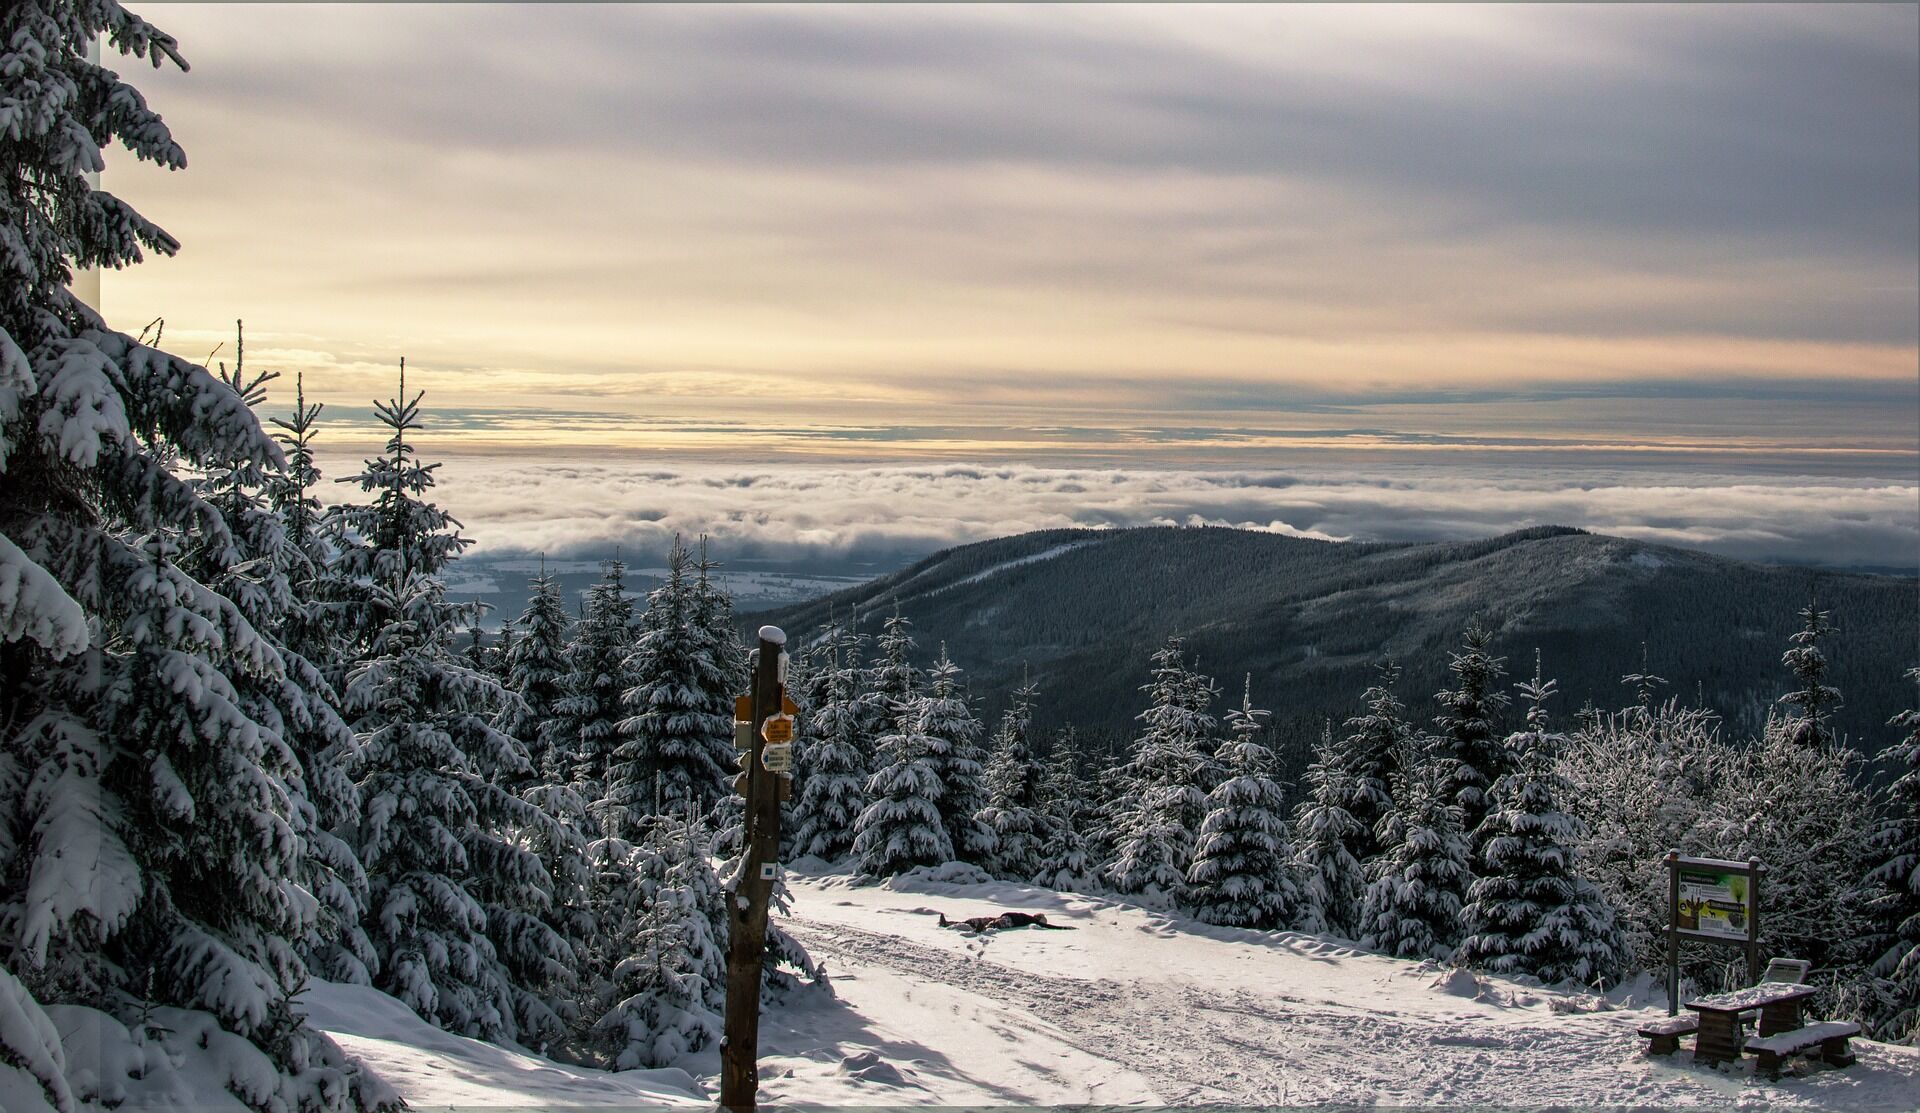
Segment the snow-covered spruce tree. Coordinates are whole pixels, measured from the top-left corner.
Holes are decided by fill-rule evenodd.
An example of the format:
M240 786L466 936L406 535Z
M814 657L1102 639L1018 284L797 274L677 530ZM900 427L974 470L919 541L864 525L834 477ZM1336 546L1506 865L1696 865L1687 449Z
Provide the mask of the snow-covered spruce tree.
M356 570L366 596L371 641L350 674L342 697L362 746L360 857L368 872L371 897L367 926L381 961L375 984L435 1023L461 1034L537 1044L560 1036L563 1025L553 1002L563 991L572 962L564 941L546 925L553 887L539 856L519 844L522 833L536 829L561 839L552 818L501 784L529 767L523 749L496 725L515 701L498 682L461 661L455 640L472 611L446 599L441 573L467 543L451 516L427 499L436 465L421 463L409 435L418 428L420 395L406 396L403 367L400 395L375 407L391 434L384 452L350 480L372 499L334 508L346 546L338 563Z
M337 695L301 643L324 655L334 651L323 604L316 596L325 549L298 511L313 509L304 498L272 498L274 485L302 487L318 477L311 460L312 418L318 414L299 399L292 422L281 423L300 432L276 437L287 449L288 465L262 474L247 466L222 465L206 469L194 482L229 527L224 543L195 545L188 562L191 573L237 604L255 630L269 632L284 666L278 676L235 676L235 687L246 714L278 735L299 763L301 791L295 795L295 828L306 849L302 885L318 902L310 929L297 943L310 967L332 980L366 984L374 952L362 926L368 889L361 864L341 834L357 825L360 814L358 791L350 776L357 762L357 741L339 712ZM251 408L259 406L275 373L249 375L244 364L244 332L240 332L232 371L220 365L220 376ZM276 504L284 505L306 529L302 543Z
M1529 702L1528 729L1508 738L1517 766L1494 784L1490 797L1491 808L1483 824L1481 858L1462 913L1465 936L1459 950L1459 961L1501 974L1533 976L1550 985L1568 981L1590 986L1613 978L1621 971L1624 947L1615 912L1595 886L1579 874L1575 848L1585 833L1578 820L1560 809L1571 788L1557 772L1563 737L1548 730L1544 704L1554 691L1554 682L1543 679L1536 661L1535 679L1520 688Z
M961 670L949 659L944 644L930 675L926 694L915 703L919 729L928 739L931 768L941 787L936 802L955 860L984 865L992 860L996 845L993 831L977 817L985 803L984 771L979 740L983 730L961 681Z
M824 670L824 656L819 646L803 640L789 650L786 692L795 709L794 737L790 745L790 766L786 776L787 799L778 801L780 838L777 853L782 862L796 858L794 837L798 827L797 802L803 793L811 755L807 733L813 721L814 697L825 682L817 675ZM714 810L715 816L729 823L736 812L742 816L740 824L744 836L744 798L730 792L721 797ZM731 761L726 766L730 773L740 769L740 757L730 748ZM728 855L736 853L734 845L730 842L715 852ZM744 691L751 692L751 679L749 675Z
M882 633L876 638L877 657L869 668L865 680L868 741L877 749L876 739L900 730L917 711L916 703L924 680L921 670L912 664L911 655L916 645L911 633L911 622L902 615L896 600L892 614L884 621Z
M865 784L871 775L861 743L863 709L859 662L860 636L837 626L828 633L825 658L817 658L814 673L824 682L816 691L806 734L806 772L794 800L793 852L835 861L852 851L856 821L869 803Z
M1050 747L1041 788L1041 816L1044 825L1039 868L1033 878L1035 884L1060 891L1086 891L1097 885L1098 869L1083 834L1091 817L1076 731L1070 724L1056 733Z
M548 899L531 907L519 901L515 917L504 921L494 915L488 928L501 952L511 958L527 953L500 940L507 931L517 932L536 944L542 941L543 929L561 940L572 963L563 973L540 961L527 974L525 961L510 968L521 983L540 989L542 1000L565 1031L556 1038L565 1039L581 1018L579 1007L589 962L600 926L592 911L593 866L588 850L600 833L588 803L570 784L547 782L535 775L519 795L540 814L536 822L509 827L507 834L515 847L536 857L548 887ZM556 1037L550 1026L536 1026L522 1041L551 1051Z
M1393 692L1401 671L1391 660L1379 663L1377 682L1361 696L1366 711L1346 721L1345 753L1342 763L1349 794L1342 805L1364 828L1355 854L1365 864L1386 848L1381 840L1382 826L1393 814L1395 802L1392 788L1398 757L1407 750L1416 733L1406 717L1406 709Z
M1187 877L1188 897L1198 918L1213 924L1260 929L1291 927L1301 898L1293 873L1293 851L1286 828L1284 794L1273 778L1274 756L1260 738L1269 712L1252 707L1249 675L1240 707L1227 713L1229 736L1219 755L1225 777L1207 796L1207 808Z
M1175 636L1153 655L1153 680L1143 687L1153 704L1138 717L1145 725L1124 772L1129 782L1127 801L1115 816L1115 854L1104 870L1105 879L1121 893L1140 894L1154 901L1176 902L1182 898L1196 834L1204 812L1205 798L1197 784L1201 755L1218 723L1210 712L1213 684L1186 667L1183 641Z
M0 965L7 967L5 1064L37 1076L38 1091L21 1101L61 1103L57 1044L31 1001L81 1004L127 1015L137 999L204 1011L256 1050L267 1075L251 1092L259 1101L334 1110L368 1102L368 1092L323 1037L306 1029L287 1001L306 975L295 946L310 922L297 820L302 806L298 764L272 725L250 719L236 685L286 674L277 650L236 605L182 568L187 551L217 554L234 540L221 515L180 471L239 467L261 476L279 465L280 453L238 394L204 369L113 331L68 291L74 267L120 267L140 260L143 248L171 254L176 242L116 197L88 185L105 145L118 141L140 159L179 169L185 156L136 89L84 55L102 35L123 54L182 65L173 40L111 1L17 0L0 8L0 425L0 797Z
M284 644L324 669L344 655L337 611L324 597L328 566L334 557L323 530L324 509L316 493L322 478L313 449L324 405L305 401L303 376L296 375L294 407L287 417L271 419L280 432L273 434L284 450L285 465L266 474L264 494L282 524L287 564L286 573L297 604L282 620L278 635Z
M1777 701L1792 708L1784 727L1787 737L1799 745L1819 749L1833 747L1835 738L1829 722L1832 713L1842 705L1841 692L1825 682L1830 668L1820 642L1835 632L1827 612L1819 609L1817 601L1811 598L1799 614L1804 625L1791 638L1791 647L1782 655L1782 664L1795 676L1796 688Z
M954 850L938 805L944 793L933 754L935 743L924 728L926 699L920 699L914 712L904 716L905 727L881 739L875 770L865 787L870 803L856 821L853 853L858 857L860 874L873 879L885 879L920 865L938 865L954 859Z
M781 802L781 840L780 855L784 861L799 855L794 850L800 823L799 801L805 795L807 779L813 757L811 733L815 725L815 714L828 700L833 679L831 662L835 629L830 610L830 621L818 627L815 635L790 650L787 690L797 709L790 772L790 799Z
M1464 895L1471 877L1469 865L1470 845L1460 825L1459 806L1446 797L1440 764L1426 760L1394 774L1395 813L1380 826L1397 834L1368 868L1371 878L1360 912L1360 941L1365 947L1397 957L1445 960L1452 956L1459 941Z
M713 823L724 832L715 845L717 854L738 855L744 828L744 799L731 792L731 779L739 767L738 754L731 741L734 698L751 690L751 655L736 627L732 596L714 574L721 565L710 556L708 538L702 535L693 588L692 631L701 655L717 664L706 676L703 697L711 715L728 728L710 739L712 760L723 772L723 783L708 804ZM791 847L792 798L781 802L782 854ZM790 792L796 789L805 742L796 732L794 770L790 774ZM806 710L803 692L795 701L803 715Z
M712 661L713 667L702 672L702 692L710 714L725 727L710 738L711 755L716 766L728 771L717 791L721 800L729 799L731 772L736 763L731 727L735 697L751 690L751 656L737 629L732 596L714 574L721 565L710 556L708 539L703 536L696 565L691 622L697 649L703 660ZM803 691L801 707L806 710Z
M1131 777L1127 760L1121 760L1121 755L1109 752L1104 762L1095 760L1085 763L1094 770L1086 791L1085 823L1083 827L1089 854L1095 862L1101 876L1116 857L1116 850L1121 834L1122 818L1132 814L1137 805L1139 787Z
M625 817L625 803L609 796L609 779L620 740L619 725L627 716L621 704L625 693L633 688L629 663L634 640L632 605L624 587L624 564L618 560L602 561L602 579L587 590L581 618L575 625L568 649L564 694L555 704L554 745L564 751L574 788L593 807L596 821L608 834L621 835ZM650 805L651 785L645 787Z
M989 859L991 872L1003 878L1027 882L1039 872L1050 831L1043 808L1043 773L1032 752L1031 739L1033 704L1038 689L1029 682L1015 690L1012 703L1004 713L992 740L992 754L986 770L987 804L977 816L992 834L996 845Z
M590 907L593 876L587 847L600 834L588 800L572 784L563 746L556 739L556 706L565 693L569 620L555 579L547 573L543 560L526 608L518 620L521 636L510 639L511 624L503 628L498 662L502 684L518 701L508 703L501 726L524 747L528 760L527 774L502 781L519 784L519 795L544 814L546 821L517 832L516 843L537 856L551 884L549 903L538 919L565 943L575 962L559 988L548 994L555 1016L571 1031L581 1018L580 1003L599 926Z
M1193 783L1203 796L1224 781L1228 775L1222 753L1226 740L1217 729L1208 728L1200 737L1196 745L1198 761ZM1220 694L1219 685L1214 679L1200 671L1200 661L1197 654L1187 672L1188 692L1185 703L1209 714L1213 702Z
M656 789L668 814L684 814L689 802L703 811L728 790L733 755L731 699L723 710L716 708L711 693L728 689L734 679L696 619L693 586L688 577L693 558L676 537L668 558L667 577L648 597L648 607L640 622L641 634L626 667L632 684L622 699L628 717L619 723L620 739L609 775L609 796L634 817L650 809Z
M1888 793L1886 818L1876 844L1877 862L1870 877L1888 890L1880 912L1890 942L1874 962L1874 973L1889 982L1888 1006L1876 1029L1883 1040L1912 1042L1920 1037L1920 701L1914 707L1896 714L1890 723L1902 736L1884 756L1899 773ZM1920 667L1905 673L1910 695L1920 686Z
M516 621L521 635L512 640L505 653L507 688L519 697L523 709L510 731L525 744L539 781L550 784L569 784L572 769L556 736L560 723L556 706L566 697L568 673L567 649L571 635L571 623L556 579L546 571L543 558L538 574L530 582L531 594L526 608Z
M1329 722L1307 774L1309 793L1295 813L1296 862L1300 880L1300 906L1295 928L1309 934L1328 934L1356 938L1365 886L1365 870L1359 854L1368 846L1364 826L1345 809L1353 794L1347 751L1334 745Z
M599 1020L623 997L612 976L617 964L628 956L634 924L650 897L639 890L644 879L634 844L622 837L608 834L589 818L584 859L586 878L577 898L585 945L576 951L572 1044L580 1055L601 1058L606 1046L596 1028ZM643 834L637 826L631 833Z
M1499 719L1509 700L1499 686L1504 673L1504 659L1489 653L1493 633L1476 620L1465 630L1460 651L1450 654L1449 669L1453 677L1453 687L1438 692L1434 756L1444 763L1445 791L1461 808L1463 825L1473 839L1477 853L1480 841L1476 831L1489 810L1488 792L1495 781L1510 769L1511 757L1499 731Z
M718 882L699 845L707 841L703 829L667 814L639 820L642 836L626 865L636 880L621 893L626 905L603 920L619 941L611 952L615 962L602 989L607 998L593 1028L594 1038L615 1070L664 1067L719 1040L725 993L724 941L714 930L710 912L721 900Z

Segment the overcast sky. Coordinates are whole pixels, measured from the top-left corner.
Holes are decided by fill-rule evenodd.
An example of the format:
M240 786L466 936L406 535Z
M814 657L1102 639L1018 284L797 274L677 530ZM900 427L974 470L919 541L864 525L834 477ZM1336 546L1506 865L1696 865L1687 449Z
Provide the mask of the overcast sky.
M1911 483L1920 457L1920 11L1913 6L929 7L144 4L141 12L179 37L189 75L124 64L188 150L189 168L174 175L112 157L105 183L184 241L181 255L107 277L108 315L128 328L164 314L171 346L197 357L247 318L250 361L296 371L341 414L388 390L399 355L461 445L530 452L558 444L649 452L726 451L739 427L778 426L780 450L815 456L1021 459L1043 448L1185 453L1195 428L1239 431L1207 451L1264 466L1327 440L1430 452L1450 438L1772 454L1773 471L1865 471ZM686 421L727 425L689 439Z

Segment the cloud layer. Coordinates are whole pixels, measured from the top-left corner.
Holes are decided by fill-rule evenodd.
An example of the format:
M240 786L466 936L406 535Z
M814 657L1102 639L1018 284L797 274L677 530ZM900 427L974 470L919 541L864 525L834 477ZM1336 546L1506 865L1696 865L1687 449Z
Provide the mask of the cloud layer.
M1920 488L1903 482L1653 473L1643 469L1536 469L1526 476L1472 468L1374 467L1363 476L1322 469L1265 472L967 465L858 467L801 465L756 469L720 465L668 466L553 458L537 461L453 456L440 471L440 496L487 553L540 552L559 557L603 554L617 544L634 554L663 550L673 534L711 535L728 559L778 558L790 562L891 565L947 546L1040 528L1218 524L1329 539L1414 540L1481 537L1531 525L1560 524L1753 559L1905 569L1920 567Z

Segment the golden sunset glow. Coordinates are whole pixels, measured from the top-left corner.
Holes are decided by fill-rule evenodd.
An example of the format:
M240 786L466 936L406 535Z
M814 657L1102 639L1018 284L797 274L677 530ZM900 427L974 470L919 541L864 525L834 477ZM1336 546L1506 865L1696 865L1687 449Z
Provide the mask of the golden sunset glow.
M162 316L182 351L213 350L246 317L252 360L306 376L311 394L354 406L387 392L402 353L441 405L719 418L746 425L1019 421L1119 426L1143 414L1288 428L1302 405L1391 403L1445 392L1705 389L1736 397L1840 383L1910 404L1916 370L1914 244L1913 96L1910 8L1829 20L1806 10L1488 8L1437 15L1417 9L771 9L592 6L166 5L193 72L153 74L144 86L190 154L185 173L110 162L106 183L181 238L182 254L106 277L106 311L124 327ZM707 448L704 440L638 425L571 434L550 423L488 438ZM1029 440L913 438L915 453L1023 452ZM1726 430L1613 429L1608 441L1720 443ZM1762 73L1740 63L1780 42L1797 43L1794 65ZM1674 75L1690 67L1725 81L1732 94Z

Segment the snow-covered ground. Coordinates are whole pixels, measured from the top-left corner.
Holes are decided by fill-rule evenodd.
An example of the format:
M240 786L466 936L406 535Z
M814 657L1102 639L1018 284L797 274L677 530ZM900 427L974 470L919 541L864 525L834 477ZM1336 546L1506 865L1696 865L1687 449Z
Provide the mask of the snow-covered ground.
M328 1032L342 1049L378 1074L418 1111L470 1108L535 1111L586 1106L649 1108L704 1106L709 1104L699 1083L681 1068L609 1072L558 1063L535 1054L445 1032L423 1020L398 1000L367 987L314 983L299 1000L311 1023Z
M1920 1050L1856 1041L1859 1064L1843 1070L1807 1068L1771 1083L1753 1077L1750 1060L1728 1071L1695 1066L1685 1051L1669 1060L1648 1060L1634 1028L1665 1010L1643 986L1599 998L1563 994L1377 956L1314 937L1214 928L1122 903L1005 884L908 878L857 888L843 871L795 868L790 929L828 965L834 993L800 993L762 1021L762 1101L786 1105L1320 1104L1685 1107L1906 1112L1920 1109ZM672 1071L605 1073L568 1067L437 1032L376 993L323 986L313 995L312 1018L392 1083L415 1108L688 1105L711 1093L718 1056L710 1050ZM936 926L936 910L956 919L1010 908L1040 911L1074 931L1014 930L977 938Z

